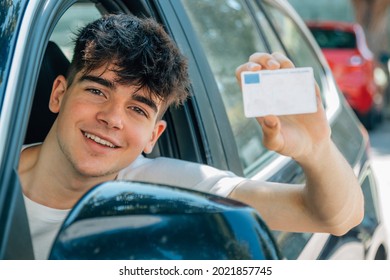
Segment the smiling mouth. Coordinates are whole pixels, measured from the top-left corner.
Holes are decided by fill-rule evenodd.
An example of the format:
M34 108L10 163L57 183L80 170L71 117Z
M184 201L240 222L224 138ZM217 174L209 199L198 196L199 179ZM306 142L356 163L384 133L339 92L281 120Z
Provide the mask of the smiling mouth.
M101 145L112 148L117 148L117 146L116 146L110 142L106 140L102 139L99 137L95 135L85 132L83 133L85 137Z

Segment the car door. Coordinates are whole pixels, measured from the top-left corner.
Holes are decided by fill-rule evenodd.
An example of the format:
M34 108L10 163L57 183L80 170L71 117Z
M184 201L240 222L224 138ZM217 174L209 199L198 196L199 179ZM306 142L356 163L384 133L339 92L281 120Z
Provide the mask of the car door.
M229 130L229 135L222 137L230 146L223 151L228 162L235 162L237 168L236 173L247 177L283 182L302 183L304 178L302 171L297 164L288 159L266 149L262 146L262 132L255 119L248 119L244 117L241 92L234 75L234 71L237 66L247 61L249 56L255 52L270 52L270 42L264 39L264 34L256 21L256 11L252 6L248 6L246 1L217 1L212 3L208 1L182 1L183 6L173 1L176 12L181 21L181 25L187 27L185 31L190 45L196 55L197 63L201 67L200 71L208 76L206 87L209 98L216 117L217 127L221 136ZM312 234L308 233L296 234L287 233L283 234L274 232L279 237L279 244L287 248L295 245L294 251L297 255L289 255L288 258L296 258L306 245ZM287 234L290 238L285 243ZM275 35L274 40L279 40ZM206 59L207 63L201 64ZM204 122L205 118L200 118ZM258 7L257 11L261 12Z
M234 161L235 173L251 178L279 182L304 183L304 174L299 165L290 159L266 150L262 145L262 136L261 131L255 120L244 118L241 93L234 76L234 67L246 61L253 52L272 52L277 51L287 54L297 66L312 66L321 91L328 118L334 131L333 139L351 165L358 168L365 145L362 135L350 109L344 106L345 102L337 91L325 60L317 49L300 21L296 22L296 15L284 1L257 1L249 2L236 0L226 1L185 1L171 1L172 6L186 35L190 50L186 51L194 56L213 111L218 132L221 137L217 139L210 139L206 145L214 142L223 147L228 168L232 168ZM338 245L332 244L329 234L274 232L283 255L289 259L310 259L340 257L348 258L352 254L356 258L365 259L364 243L352 233L337 241ZM202 117L203 104L195 104L200 114L198 126L202 126L213 119ZM341 244L354 245L343 252L339 249ZM212 158L208 163L220 167ZM195 90L195 97L198 98L199 92ZM333 252L325 256L324 252ZM345 125L350 128L345 131ZM162 11L167 14L167 9ZM206 129L205 136L209 133Z
M183 6L173 1L176 12L181 21L183 26L188 27L185 31L190 45L196 55L196 59L201 62L207 60L207 64L201 65L201 72L209 77L206 81L207 94L211 100L219 131L222 136L227 130L230 134L222 138L231 145L223 151L228 162L235 162L238 170L233 170L238 174L251 178L294 183L302 183L304 178L302 171L297 164L288 159L266 149L262 146L262 131L255 119L248 119L244 117L241 92L234 73L236 67L247 61L249 56L255 52L271 52L271 43L264 39L264 32L259 26L256 20L256 12L261 13L259 8L248 6L246 1L235 1L182 1ZM279 236L279 244L285 248L294 243L297 255L301 252L313 234L306 233L293 235L289 233L284 234L274 232ZM291 237L286 244L286 234ZM290 254L289 258L297 258ZM278 41L276 35L273 40ZM280 45L282 52L284 46ZM209 78L214 77L214 81ZM222 99L221 103L218 99Z

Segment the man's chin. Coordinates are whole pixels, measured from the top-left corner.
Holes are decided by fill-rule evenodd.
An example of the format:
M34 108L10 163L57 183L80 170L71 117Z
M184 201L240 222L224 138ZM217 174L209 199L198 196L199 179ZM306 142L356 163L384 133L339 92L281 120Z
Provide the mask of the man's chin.
M92 167L85 167L80 166L76 168L77 172L78 173L80 177L84 177L86 180L95 178L96 179L100 178L105 181L112 180L114 180L117 176L120 170L115 169L111 169L95 168L100 164L96 164L96 166Z

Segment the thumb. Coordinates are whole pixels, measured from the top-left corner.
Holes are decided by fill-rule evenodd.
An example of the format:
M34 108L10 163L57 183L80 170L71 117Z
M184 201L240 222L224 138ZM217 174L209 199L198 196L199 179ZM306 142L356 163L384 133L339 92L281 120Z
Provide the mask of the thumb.
M264 117L260 118L257 118L257 119L261 126L263 131L263 145L268 149L274 151L280 151L283 146L283 139L280 133L280 126L281 126L279 118L275 116L271 115L269 116Z

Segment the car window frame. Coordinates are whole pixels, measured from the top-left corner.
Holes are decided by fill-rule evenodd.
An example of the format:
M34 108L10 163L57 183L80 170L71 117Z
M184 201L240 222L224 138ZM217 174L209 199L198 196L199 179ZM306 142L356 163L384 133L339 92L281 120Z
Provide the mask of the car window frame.
M322 83L326 86L323 90L324 103L326 103L326 112L328 120L331 124L341 110L341 103L340 99L342 96L335 84L331 70L327 61L314 37L306 25L291 5L286 1L277 0L273 1L269 0L256 0L257 5L259 5L263 11L265 9L263 3L264 3L277 9L285 11L284 15L288 17L297 28L301 34L306 43L310 48L311 52L319 59L319 63L324 74ZM279 41L284 45L283 41L278 34L276 29L271 19L267 18L272 26L279 38ZM288 47L284 47L286 51L287 55L289 55ZM269 17L267 13L264 14Z
M165 17L162 21L170 34L189 61L189 71L192 84L192 92L191 101L195 115L195 119L191 120L198 126L205 153L206 161L205 163L220 169L229 170L240 176L243 175L241 165L238 159L238 153L235 144L232 131L230 126L226 124L227 116L221 96L215 93L219 92L217 85L207 59L200 44L197 40L196 34L186 14L185 10L180 1L165 0L156 2L156 6Z

